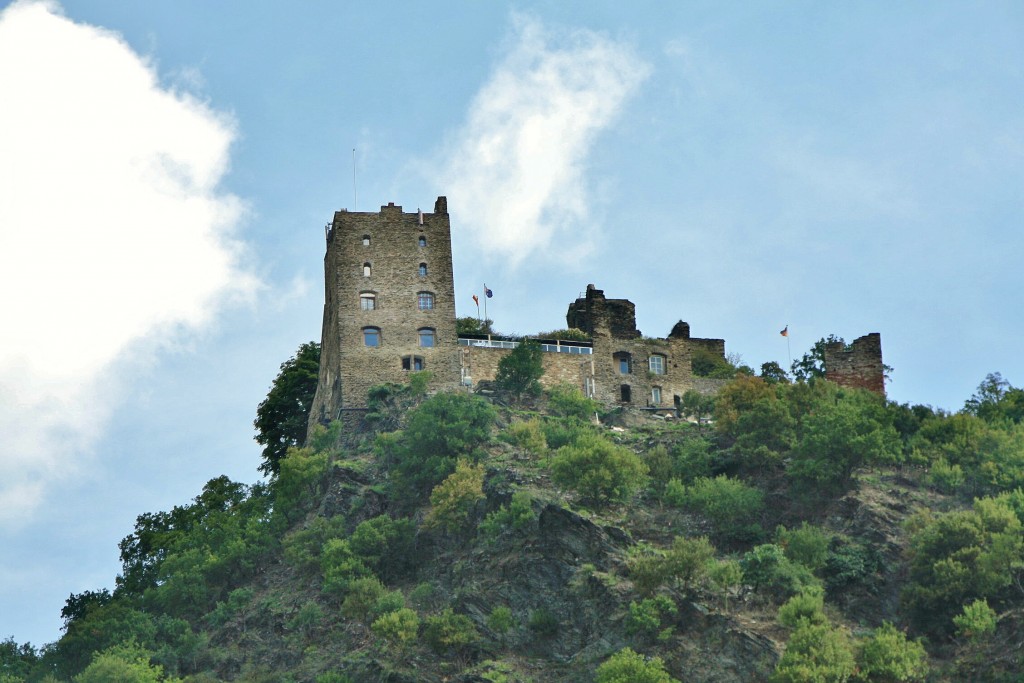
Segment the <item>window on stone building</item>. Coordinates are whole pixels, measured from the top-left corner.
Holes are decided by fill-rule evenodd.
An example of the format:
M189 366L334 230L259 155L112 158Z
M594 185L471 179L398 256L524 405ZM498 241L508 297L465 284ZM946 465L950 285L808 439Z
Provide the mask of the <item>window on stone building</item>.
M620 398L621 402L627 403L631 401L631 387L624 384L620 386Z
M362 242L363 246L369 246L370 244L370 235L363 235L362 238Z
M425 263L420 263L419 266L419 276L422 277L426 277L427 275L427 264Z
M662 375L666 374L666 357L659 354L650 355L649 362L649 366L650 372L656 375Z
M585 377L584 382L584 395L589 398L593 398L595 393L595 381L594 377Z
M431 328L422 328L418 330L419 338L419 346L424 348L435 347L435 330Z
M370 347L379 347L381 343L381 333L379 328L373 327L367 327L362 329L364 340L364 345Z
M624 352L617 352L612 355L620 374L631 374L632 370L631 363L631 354Z
M652 405L660 405L661 403L662 396L660 387L654 386L656 387L652 387L651 394L651 401Z
M371 265L368 261L363 264L363 276L366 277L370 277L371 275Z
M366 311L376 309L376 297L374 293L370 292L362 292L360 295L360 309Z
M430 292L418 292L418 306L419 310L432 310L434 307L434 295Z
M421 247L426 247L427 245L427 241L425 236L421 235L420 235L418 239L418 245Z
M425 366L424 359L418 356L405 356L401 358L402 365L402 369L408 371L419 371L423 370Z

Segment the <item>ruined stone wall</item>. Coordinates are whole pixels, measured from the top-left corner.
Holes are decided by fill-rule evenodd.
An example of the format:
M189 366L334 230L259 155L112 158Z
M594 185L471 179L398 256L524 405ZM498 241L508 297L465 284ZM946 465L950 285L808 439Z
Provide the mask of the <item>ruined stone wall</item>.
M452 388L459 385L459 350L457 343L450 229L445 197L439 197L432 213L406 213L392 203L375 212L336 212L328 234L325 261L325 303L320 378L310 417L310 425L339 418L343 410L365 408L368 388L384 382L404 382L417 361L434 374L430 389ZM366 345L364 333L368 328L379 331L377 346ZM420 330L433 330L433 346L421 346ZM432 295L432 308L421 308L420 293ZM372 297L373 306L363 305L363 296Z
M853 341L848 351L842 342L825 346L824 360L826 379L843 386L867 389L885 396L884 375L880 337L880 333L871 333Z
M544 374L540 380L541 386L548 387L559 384L568 384L578 388L581 392L585 390L584 380L590 373L590 355L580 355L563 353L543 352L542 359ZM461 347L464 371L471 379L474 385L481 381L493 381L496 377L499 360L511 353L511 349L506 349L483 347Z

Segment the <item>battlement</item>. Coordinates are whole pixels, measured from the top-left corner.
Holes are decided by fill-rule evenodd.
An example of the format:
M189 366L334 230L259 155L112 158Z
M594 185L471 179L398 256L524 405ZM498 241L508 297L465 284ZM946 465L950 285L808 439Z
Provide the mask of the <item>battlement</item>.
M885 396L884 375L884 365L882 359L880 333L871 333L854 340L848 347L841 342L826 345L824 352L825 378L843 386L867 389Z

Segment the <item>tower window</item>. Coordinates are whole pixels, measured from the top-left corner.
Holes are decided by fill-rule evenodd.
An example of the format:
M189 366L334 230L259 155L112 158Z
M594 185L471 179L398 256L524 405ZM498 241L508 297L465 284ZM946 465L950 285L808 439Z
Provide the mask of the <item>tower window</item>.
M660 405L662 397L660 387L654 386L656 387L652 387L651 394L651 401L652 405Z
M363 265L363 277L371 277L371 266L370 262L365 262Z
M432 310L434 307L434 295L430 292L418 292L418 306L419 310Z
M366 311L376 309L376 297L374 293L368 292L364 292L360 294L360 309Z
M419 266L419 276L422 277L426 277L427 275L427 264L425 263L420 263Z
M425 236L424 235L420 235L418 239L418 245L421 247L426 247L427 245L427 241Z
M364 345L368 347L379 347L381 343L381 336L380 329L375 327L367 327L362 329L364 341Z
M621 402L625 403L629 403L631 400L631 387L624 384L620 386L620 398Z
M419 338L419 346L426 348L435 347L435 330L431 328L422 328L418 330Z
M665 356L658 354L649 356L649 366L650 372L656 375L662 375L666 374L666 367Z
M612 355L617 365L619 373L624 375L631 374L632 370L631 354L627 352L617 352Z
M369 246L370 244L370 235L367 234L362 236L362 245L365 246Z

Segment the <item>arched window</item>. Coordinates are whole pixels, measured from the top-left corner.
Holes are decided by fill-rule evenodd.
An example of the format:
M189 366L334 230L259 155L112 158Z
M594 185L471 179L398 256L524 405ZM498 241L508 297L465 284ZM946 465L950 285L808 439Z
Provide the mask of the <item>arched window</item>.
M418 239L418 245L421 247L426 247L427 245L427 241L425 236L424 235L420 235Z
M658 375L662 375L666 374L666 356L658 354L654 354L649 357L649 369L652 374Z
M365 262L363 265L363 277L371 277L371 266L370 262Z
M362 242L363 246L369 246L370 244L370 235L366 234L365 233L362 237Z
M380 329L375 327L366 327L362 329L364 341L364 345L368 347L379 347L381 344L381 336Z
M420 263L419 266L419 276L422 277L426 277L427 275L427 264L425 263Z
M418 306L419 310L432 310L434 307L434 295L430 292L418 292Z
M422 328L418 330L419 340L419 346L426 348L435 347L436 336L434 328Z
M376 297L374 293L370 292L362 292L360 295L360 309L366 311L376 309Z

